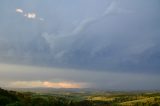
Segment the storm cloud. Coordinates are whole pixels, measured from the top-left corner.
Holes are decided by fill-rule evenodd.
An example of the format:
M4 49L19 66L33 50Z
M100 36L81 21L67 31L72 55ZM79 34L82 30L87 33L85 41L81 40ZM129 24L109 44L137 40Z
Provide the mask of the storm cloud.
M76 1L72 0L60 0L62 1L54 0L22 0L20 1L16 0L12 1L8 0L0 0L0 63L23 65L29 65L38 67L41 66L53 68L62 68L67 70L64 73L71 69L72 70L79 70L82 72L97 73L120 73L139 74L139 73L147 75L152 74L159 74L160 70L160 18L159 9L160 1L158 0L108 0L80 0Z
M78 70L73 69L55 68L41 67L37 67L22 65L1 64L0 65L0 85L4 87L32 88L33 87L43 87L64 88L94 88L110 90L156 90L160 89L159 82L160 78L159 75L152 74L132 73L113 72L99 71L101 72L96 71Z

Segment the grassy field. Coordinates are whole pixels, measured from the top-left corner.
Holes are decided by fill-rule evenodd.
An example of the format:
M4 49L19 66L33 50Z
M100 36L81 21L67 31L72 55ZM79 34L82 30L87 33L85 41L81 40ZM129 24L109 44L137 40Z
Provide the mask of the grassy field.
M130 92L110 91L102 91L79 89L17 89L14 91L0 89L0 106L160 106L160 92L158 91L134 91Z

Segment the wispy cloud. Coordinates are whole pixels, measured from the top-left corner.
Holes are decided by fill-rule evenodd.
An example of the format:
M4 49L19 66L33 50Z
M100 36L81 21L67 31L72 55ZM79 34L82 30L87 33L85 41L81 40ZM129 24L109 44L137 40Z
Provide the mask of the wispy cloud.
M40 21L44 21L44 18L39 18Z
M109 14L127 14L134 13L134 11L132 10L121 7L120 8L117 1L113 1L107 8L103 15L104 16L108 15Z
M17 10L16 8L16 12L19 13L23 13L23 10L18 8Z
M82 20L74 29L71 33L71 34L68 35L76 35L83 31L85 30L83 29L86 29L89 25L94 23L98 21L105 16L108 15L113 12L116 7L116 2L112 2L107 8L104 12L103 14L98 17L89 17Z
M17 7L16 12L19 13L23 14L23 16L29 19L34 19L42 21L44 21L44 19L40 17L39 18L35 12L26 12L22 9L18 8Z
M77 24L73 29L74 30L69 31L68 33L64 33L58 34L55 36L54 35L56 34L47 34L49 33L42 34L42 38L43 36L44 38L49 44L52 49L53 49L53 44L54 46L56 41L62 42L60 41L65 39L64 38L66 39L66 37L70 37L78 35L82 32L92 24L93 24L99 21L104 17L107 15L111 14L114 10L116 7L116 2L111 2L104 12L103 13L96 17L87 17L83 19L78 23Z
M105 7L103 11L97 17L96 13L95 16L88 16L84 18L80 21L76 21L78 22L69 30L65 32L63 32L63 29L59 31L61 33L46 33L48 32L42 33L42 37L45 39L54 55L55 56L53 56L56 61L59 61L64 59L65 55L67 55L68 51L72 49L73 48L71 48L74 42L74 39L86 30L91 26L97 23L111 15L118 14L122 13L122 10L120 13L121 8L118 4L118 2L117 1L113 1L108 3L107 7ZM102 48L96 50L97 52L101 50L104 46L100 47L97 48ZM59 47L58 51L57 48L57 47ZM60 58L57 58L58 57Z
M24 16L30 19L36 19L36 14L34 13L27 13L25 14L24 15Z
M117 2L113 1L106 9L103 14L102 16L105 16L109 14L114 12L116 10L117 6Z

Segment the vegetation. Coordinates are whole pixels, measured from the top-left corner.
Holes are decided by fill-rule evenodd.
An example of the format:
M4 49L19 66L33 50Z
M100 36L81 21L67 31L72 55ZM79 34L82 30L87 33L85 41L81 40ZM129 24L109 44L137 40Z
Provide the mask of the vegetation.
M89 92L71 92L71 91L59 93L56 92L44 93L21 92L13 91L9 91L2 89L0 89L0 106L160 106L160 93L158 92L93 92L95 91Z

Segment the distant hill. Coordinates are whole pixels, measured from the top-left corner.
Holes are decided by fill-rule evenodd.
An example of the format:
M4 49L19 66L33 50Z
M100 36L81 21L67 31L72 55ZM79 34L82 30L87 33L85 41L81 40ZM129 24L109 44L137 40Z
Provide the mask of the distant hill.
M56 89L48 88L50 89L42 88L22 89L13 89L16 91L9 90L5 90L0 88L0 106L160 106L160 92L158 91L145 91L139 92L135 91L130 92L110 91L99 91L87 89Z
M51 95L47 93L48 94L44 93L34 93L26 91L27 92L23 91L24 92L20 91L13 91L5 90L0 88L0 106L92 106L92 105L91 101L83 99L81 99L82 96L78 94L79 96L72 95L72 94L67 96L62 94L64 93L62 91L61 94L57 95Z

